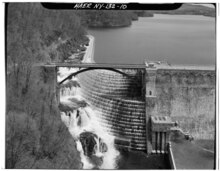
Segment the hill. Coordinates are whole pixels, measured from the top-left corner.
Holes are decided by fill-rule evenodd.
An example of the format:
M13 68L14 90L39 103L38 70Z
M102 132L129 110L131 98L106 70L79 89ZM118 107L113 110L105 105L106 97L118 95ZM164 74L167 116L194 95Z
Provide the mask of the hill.
M212 17L215 17L215 10L216 9L207 7L200 5L184 4L181 7L175 10L169 10L165 11L160 10L156 11L157 10L147 11L155 14L162 14L179 15L200 15Z

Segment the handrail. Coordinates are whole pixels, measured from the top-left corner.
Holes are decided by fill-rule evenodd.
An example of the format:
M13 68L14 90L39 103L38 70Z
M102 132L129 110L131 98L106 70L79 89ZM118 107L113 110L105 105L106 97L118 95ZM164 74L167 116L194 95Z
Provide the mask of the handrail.
M124 69L146 69L146 65L144 64L115 64L111 63L113 64L101 63L67 63L58 62L54 63L45 64L42 66L46 66L61 67L77 67L86 68L90 67L91 68L93 67L98 68L107 68Z
M170 163L171 169L172 169L176 170L176 166L173 154L171 146L171 143L169 142L167 147L168 149L168 158Z

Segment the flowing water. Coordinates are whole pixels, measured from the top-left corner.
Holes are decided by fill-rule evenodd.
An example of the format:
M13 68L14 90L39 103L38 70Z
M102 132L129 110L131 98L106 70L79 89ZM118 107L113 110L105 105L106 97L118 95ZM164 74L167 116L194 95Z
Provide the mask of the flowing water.
M62 86L60 90L60 102L62 105L61 114L61 118L64 123L68 127L69 131L76 142L77 149L80 153L81 161L83 164L83 169L91 169L95 168L102 169L116 169L116 160L120 153L115 149L114 144L114 137L109 135L97 120L96 116L98 111L90 107L90 105L81 97L80 92L80 84L75 84L69 87L68 83L72 81L77 82L77 78L74 77L70 80L65 81ZM60 67L58 73L58 82L65 78L70 74L79 70L75 68L68 68Z
M215 18L192 15L169 15L155 14L154 17L139 17L139 21L133 21L131 27L113 28L106 28L90 29L88 33L95 37L96 41L96 48L94 54L94 59L96 63L114 63L137 64L143 64L144 60L163 61L167 61L172 64L185 65L214 65L216 56L215 51L216 51L215 32Z

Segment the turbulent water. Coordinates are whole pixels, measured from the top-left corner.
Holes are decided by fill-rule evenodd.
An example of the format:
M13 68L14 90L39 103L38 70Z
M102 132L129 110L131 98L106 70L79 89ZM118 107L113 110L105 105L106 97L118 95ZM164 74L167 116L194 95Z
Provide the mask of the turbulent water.
M98 111L92 108L91 108L90 104L83 99L80 92L80 86L78 82L77 83L77 78L73 77L71 80L67 80L63 83L60 89L60 104L62 105L60 109L61 111L61 118L64 123L68 127L69 131L76 142L77 149L80 153L81 161L83 164L83 169L91 169L95 168L102 169L117 169L116 163L119 153L114 146L114 137L109 135L97 120L96 116ZM65 78L70 74L75 72L79 69L73 68L68 68L60 67L58 73L58 83Z

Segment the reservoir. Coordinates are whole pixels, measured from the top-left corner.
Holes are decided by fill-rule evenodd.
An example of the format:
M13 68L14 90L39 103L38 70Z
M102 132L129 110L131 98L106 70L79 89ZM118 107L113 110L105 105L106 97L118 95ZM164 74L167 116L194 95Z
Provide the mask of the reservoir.
M138 21L133 21L131 26L127 27L113 28L102 28L90 29L88 33L95 37L95 46L94 59L96 63L143 64L144 60L157 61L166 61L171 64L182 65L215 65L216 52L215 27L215 18L195 15L173 15L155 14L154 17L139 17Z

